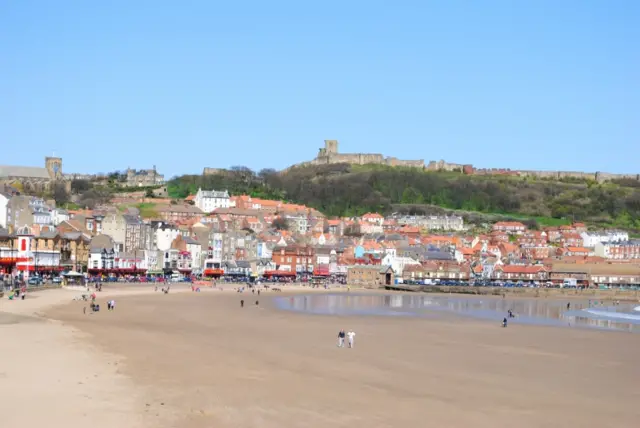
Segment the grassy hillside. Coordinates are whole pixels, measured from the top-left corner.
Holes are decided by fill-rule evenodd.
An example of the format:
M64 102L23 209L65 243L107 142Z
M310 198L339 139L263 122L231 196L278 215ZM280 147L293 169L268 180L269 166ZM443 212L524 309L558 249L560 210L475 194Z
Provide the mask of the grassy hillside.
M328 215L347 216L362 214L369 211L388 213L394 211L394 205L401 204L422 207L434 206L454 210L491 214L502 214L515 218L537 219L542 224L560 224L570 221L582 221L601 226L640 229L640 189L635 182L598 183L577 181L565 182L494 176L467 176L455 173L439 173L408 168L388 167L375 165L355 166L344 164L299 167L280 174L267 170L254 174L243 168L228 174L211 177L183 176L171 181L168 187L172 196L184 197L198 187L230 190L234 194L247 193L266 198L283 198L316 208Z

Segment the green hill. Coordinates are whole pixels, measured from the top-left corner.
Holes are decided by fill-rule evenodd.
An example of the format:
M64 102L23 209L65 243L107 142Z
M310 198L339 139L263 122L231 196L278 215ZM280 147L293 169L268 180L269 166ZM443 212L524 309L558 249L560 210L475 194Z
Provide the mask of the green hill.
M181 176L169 182L168 189L172 197L184 197L201 187L205 189L227 189L233 194L247 193L257 197L285 199L313 207L330 216L351 216L373 211L387 214L398 209L429 212L435 207L452 210L489 214L503 214L513 218L536 219L544 225L569 221L581 221L600 226L640 229L640 183L632 181L600 183L573 180L565 182L502 176L469 176L456 173L431 172L411 168L389 167L374 165L357 166L345 164L297 167L281 173L266 169L256 174L245 168L235 168L224 174L212 176Z

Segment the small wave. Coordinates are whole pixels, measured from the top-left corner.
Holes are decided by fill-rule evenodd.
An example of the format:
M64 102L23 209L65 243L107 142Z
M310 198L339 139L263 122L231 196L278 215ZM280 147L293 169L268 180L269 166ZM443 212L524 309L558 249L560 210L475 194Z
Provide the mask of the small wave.
M632 309L635 311L639 311L640 313L640 306L638 306Z
M608 311L592 309L584 309L584 311L593 315L609 318L616 319L622 319L629 320L640 321L640 315L616 312L612 311Z

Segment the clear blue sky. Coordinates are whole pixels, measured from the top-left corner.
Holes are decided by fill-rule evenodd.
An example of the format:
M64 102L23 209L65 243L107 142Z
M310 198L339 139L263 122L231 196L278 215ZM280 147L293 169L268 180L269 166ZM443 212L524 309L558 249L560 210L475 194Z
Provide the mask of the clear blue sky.
M325 139L339 139L342 152L372 152L404 158L439 159L485 167L623 172L640 172L640 2L636 0L355 1L166 1L6 0L0 6L0 164L40 166L52 151L64 158L64 172L98 172L154 166L165 174L200 173L204 166L223 167L238 165L281 168L314 157Z

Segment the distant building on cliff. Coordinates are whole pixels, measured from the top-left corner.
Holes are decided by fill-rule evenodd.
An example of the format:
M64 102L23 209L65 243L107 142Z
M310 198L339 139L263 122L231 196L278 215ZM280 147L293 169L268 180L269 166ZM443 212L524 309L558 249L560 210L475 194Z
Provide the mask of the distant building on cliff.
M324 140L325 148L320 148L317 157L309 162L302 164L311 164L316 165L329 164L344 163L361 165L368 164L376 164L392 166L399 166L421 168L425 166L424 160L401 160L394 157L385 157L381 154L354 153L350 154L338 153L338 140Z
M154 164L153 169L139 170L128 168L126 172L126 185L130 187L138 187L155 186L165 184L164 175L158 173Z
M26 193L51 191L55 183L63 183L68 190L70 190L70 182L64 178L62 171L62 158L56 157L45 157L45 163L44 167L17 166L6 166L0 165L0 184L3 184L16 187L17 186Z

